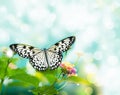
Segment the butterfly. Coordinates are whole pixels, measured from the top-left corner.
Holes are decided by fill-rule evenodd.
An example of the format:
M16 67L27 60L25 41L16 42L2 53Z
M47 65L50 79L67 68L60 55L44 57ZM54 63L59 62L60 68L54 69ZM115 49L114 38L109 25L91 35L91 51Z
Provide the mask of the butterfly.
M44 48L43 50L32 46L31 45L21 44L12 44L10 45L10 49L16 53L20 56L24 58L28 58L29 60L29 61L33 67L34 68L39 71L43 71L49 68L49 69L53 70L57 68L58 68L62 61L63 55L63 53L67 51L75 41L75 36L71 36L66 38L65 38L62 40L56 43L49 48L48 49Z

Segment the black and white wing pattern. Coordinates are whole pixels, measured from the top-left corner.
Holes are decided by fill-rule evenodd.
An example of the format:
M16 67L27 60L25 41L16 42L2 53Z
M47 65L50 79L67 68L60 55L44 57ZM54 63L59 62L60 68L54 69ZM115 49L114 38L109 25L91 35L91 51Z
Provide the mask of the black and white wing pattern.
M49 67L48 66L45 56L44 51L29 45L21 44L11 44L10 47L12 50L20 56L24 58L28 58L30 62L33 67L34 68L38 70L45 70Z
M55 52L59 53L57 52L59 52L63 53L61 52L67 51L70 47L75 41L75 36L71 36L69 37L68 37L58 42L49 48L48 50Z
M46 51L48 62L49 68L52 70L58 68L58 67L61 63L62 59L63 55L62 57L62 53L58 52L59 53L55 52L52 52L48 50Z
M66 51L67 51L74 42L75 41L75 37L73 36L69 36L71 37L68 37L58 42L49 48L47 49L41 50L32 46L23 44L11 44L10 47L12 50L20 56L24 58L28 58L30 62L34 69L35 68L37 70L42 71L48 69L46 68L50 68L52 70L58 68L58 66L61 64L62 60L62 56L63 58L62 53Z
M48 66L47 60L43 49L42 51L36 54L32 57L31 57L29 61L33 67L35 69L41 71L45 70L49 67Z
M75 39L75 37L73 36L69 37L68 37L58 42L48 49L47 52L48 64L50 68L51 69L55 69L61 64L62 60L62 53L68 50L73 43L74 43Z
M10 47L12 50L20 56L24 58L31 58L38 53L42 51L41 50L32 46L23 44L11 44Z

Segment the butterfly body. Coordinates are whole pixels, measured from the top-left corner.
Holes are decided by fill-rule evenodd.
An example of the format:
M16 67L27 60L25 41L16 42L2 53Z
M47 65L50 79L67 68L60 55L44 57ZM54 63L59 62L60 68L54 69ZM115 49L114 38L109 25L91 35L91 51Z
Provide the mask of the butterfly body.
M33 67L34 68L37 70L41 71L45 70L49 68L52 70L58 68L59 65L61 64L63 56L62 57L63 52L67 51L74 42L75 41L75 37L73 36L69 37L68 37L58 42L49 48L48 49L44 48L43 50L37 48L30 45L22 44L11 44L10 47L12 50L20 56L24 58L28 58L29 60L29 61Z

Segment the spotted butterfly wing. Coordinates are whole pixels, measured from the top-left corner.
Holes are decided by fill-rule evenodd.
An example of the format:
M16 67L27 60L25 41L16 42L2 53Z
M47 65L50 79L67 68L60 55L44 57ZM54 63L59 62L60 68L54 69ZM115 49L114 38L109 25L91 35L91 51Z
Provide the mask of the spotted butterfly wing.
M15 53L18 53L18 55L24 58L30 58L37 54L37 53L41 52L41 50L32 46L23 44L11 44L10 47Z
M75 36L72 36L68 37L56 43L47 50L49 50L55 52L62 52L60 53L67 51L74 42L75 40Z
M49 64L50 69L56 69L60 64L62 60L62 53L68 50L73 43L74 43L75 39L75 37L73 36L69 36L71 37L68 37L56 43L47 50L48 54Z
M52 70L57 68L60 64L62 60L62 53L52 52L48 50L45 52L47 52L48 64L50 69Z
M30 61L30 62L33 67L34 68L40 71L45 70L48 68L48 64L46 56L44 52L44 50L42 50L42 51L38 53L32 57L31 57L29 61Z
M73 36L69 37L68 37L58 42L52 46L48 49L41 50L32 46L23 44L14 44L10 45L10 48L16 53L20 56L24 58L28 58L32 66L36 69L42 71L42 70L46 70L48 68L52 69L52 70L57 68L60 64L62 60L62 53L68 50L73 43L74 43L75 39L75 37Z
M45 70L49 67L48 66L45 56L44 51L29 45L21 44L11 44L10 47L12 50L20 56L24 58L28 58L29 60L29 61L33 67L34 68L41 71L41 70Z

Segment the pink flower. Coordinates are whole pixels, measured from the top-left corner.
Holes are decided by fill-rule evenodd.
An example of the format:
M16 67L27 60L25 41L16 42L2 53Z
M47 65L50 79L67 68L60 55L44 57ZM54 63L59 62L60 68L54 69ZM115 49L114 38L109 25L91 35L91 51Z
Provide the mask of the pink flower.
M15 64L11 63L9 63L9 68L13 69L17 69L17 66Z
M76 69L75 69L73 64L66 62L65 63L61 63L60 66L63 70L63 72L69 76L76 76L77 74L76 73Z

